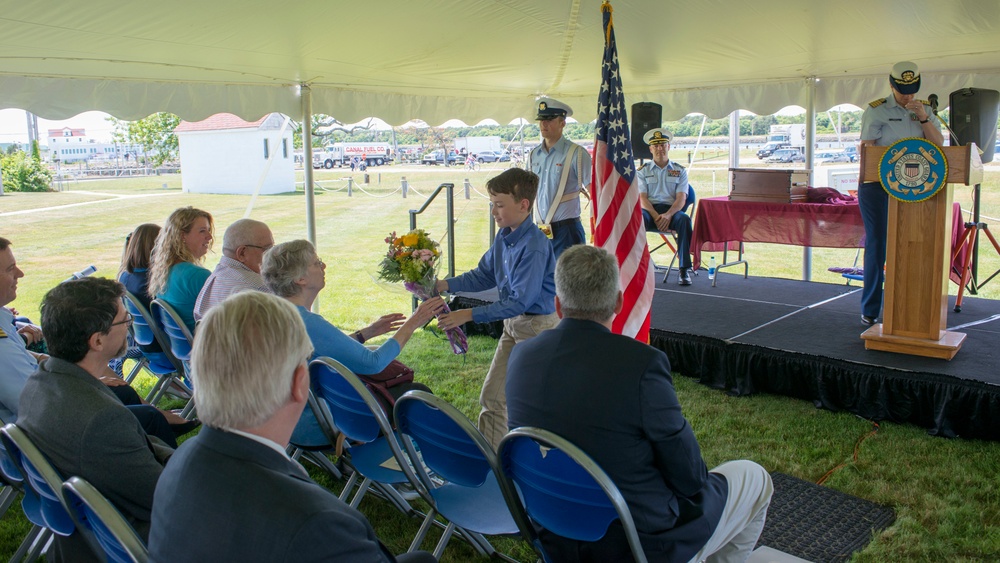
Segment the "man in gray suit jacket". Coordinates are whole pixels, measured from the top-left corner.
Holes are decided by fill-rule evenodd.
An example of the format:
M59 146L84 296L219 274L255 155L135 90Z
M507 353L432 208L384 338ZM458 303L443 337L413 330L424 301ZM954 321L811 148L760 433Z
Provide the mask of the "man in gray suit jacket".
M156 487L149 547L151 561L239 561L243 562L316 561L396 561L392 554L380 543L366 517L311 480L303 468L285 454L285 447L308 399L309 377L307 362L313 350L303 322L295 307L285 300L262 292L241 292L212 308L201 322L192 354L195 394L203 427L199 435L181 445ZM399 557L399 561L436 561L430 554L421 552Z
M125 353L128 324L132 322L122 303L124 288L120 283L102 278L86 278L62 283L48 292L41 305L41 316L50 357L42 362L25 384L20 397L17 424L47 457L63 477L79 476L90 482L121 511L143 538L147 536L155 486L166 460L173 450L155 439L149 439L137 419L98 378L107 368L108 361ZM56 559L64 561L98 560L78 532L67 538L55 537Z
M602 248L579 245L567 249L557 261L555 310L562 319L558 326L514 347L508 366L507 397L509 425L540 427L570 440L597 462L617 486L628 505L648 560L681 563L706 560L713 563L746 561L762 529L773 488L769 474L758 464L745 460L730 461L708 471L692 429L684 417L672 384L670 365L665 353L635 339L611 333L612 321L623 305L616 259ZM631 558L620 523L616 521L599 542L578 542L543 531L539 539L553 561L617 561Z

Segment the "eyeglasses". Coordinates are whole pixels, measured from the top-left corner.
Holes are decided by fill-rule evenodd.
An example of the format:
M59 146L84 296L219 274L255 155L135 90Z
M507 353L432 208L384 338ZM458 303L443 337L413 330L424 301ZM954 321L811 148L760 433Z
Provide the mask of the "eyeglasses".
M123 324L127 326L131 326L133 322L134 318L131 313L126 312L126 316L122 321L114 322L109 326L113 327L114 326Z
M274 247L274 243L264 246L248 244L243 245L243 246L255 248L262 250L264 252Z

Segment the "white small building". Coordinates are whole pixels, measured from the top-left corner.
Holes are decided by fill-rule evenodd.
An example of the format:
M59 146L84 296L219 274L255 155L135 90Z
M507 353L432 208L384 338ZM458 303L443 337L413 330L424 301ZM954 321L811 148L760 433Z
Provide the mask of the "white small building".
M287 126L282 135L281 128L286 117L277 113L271 113L254 122L248 122L230 114L220 113L199 122L182 122L175 129L178 139L183 191L194 193L235 194L253 194L259 184L261 194L273 194L295 191L293 156L292 125Z

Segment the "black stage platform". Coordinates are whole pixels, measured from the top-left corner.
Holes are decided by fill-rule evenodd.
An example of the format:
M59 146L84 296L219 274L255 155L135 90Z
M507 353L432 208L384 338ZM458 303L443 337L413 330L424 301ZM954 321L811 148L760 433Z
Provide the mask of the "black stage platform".
M912 423L929 429L931 435L1000 440L1000 301L964 297L962 313L952 313L953 296L949 307L948 328L968 334L962 348L952 361L866 350L860 335L867 327L860 323L860 287L780 279L749 277L720 272L717 287L712 288L703 270L690 287L677 286L675 272L667 284L657 284L652 309L651 344L667 353L674 371L698 379L701 383L736 394L766 392L801 398L831 410L846 410L868 419ZM458 295L455 305L460 308L493 301L496 293ZM469 327L471 333L499 334L497 325Z

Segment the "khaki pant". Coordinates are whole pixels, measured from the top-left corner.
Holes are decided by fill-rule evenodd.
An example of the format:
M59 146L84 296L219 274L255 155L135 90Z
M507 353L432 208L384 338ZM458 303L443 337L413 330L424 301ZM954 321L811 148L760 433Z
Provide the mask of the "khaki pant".
M504 320L504 329L482 388L480 399L482 410L479 416L478 425L480 431L495 450L508 430L505 388L508 358L515 344L533 337L545 330L555 327L559 321L558 315L554 313L546 315L521 315Z

